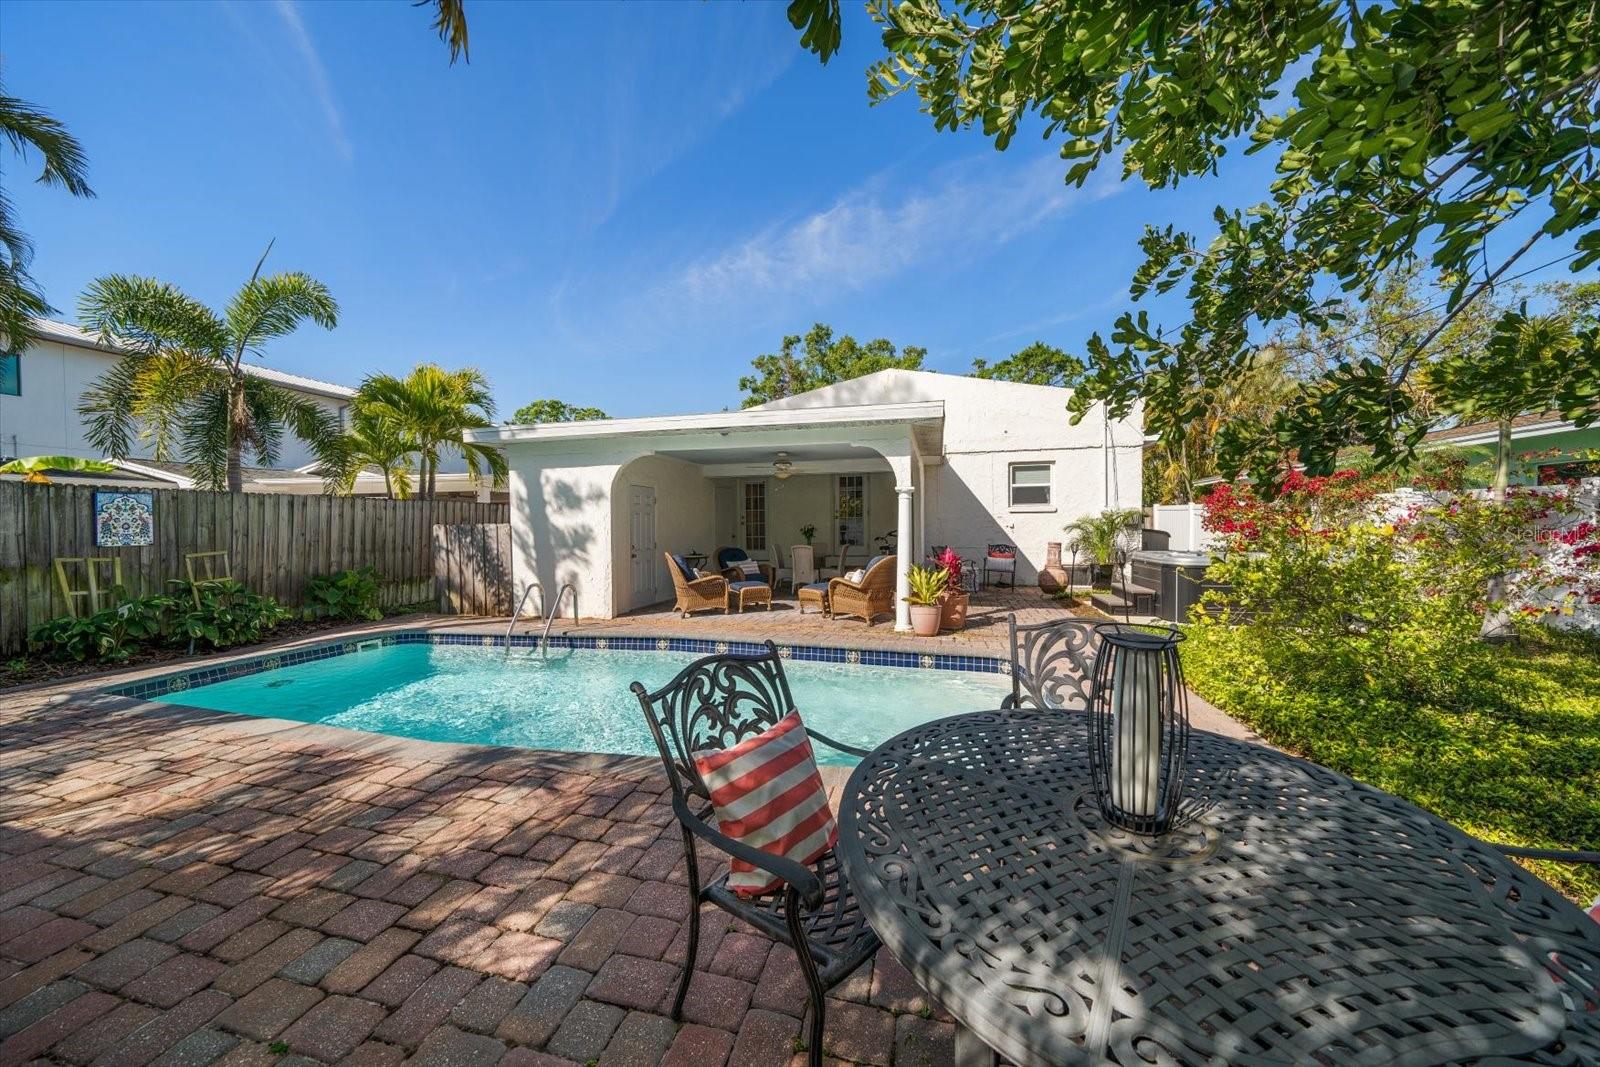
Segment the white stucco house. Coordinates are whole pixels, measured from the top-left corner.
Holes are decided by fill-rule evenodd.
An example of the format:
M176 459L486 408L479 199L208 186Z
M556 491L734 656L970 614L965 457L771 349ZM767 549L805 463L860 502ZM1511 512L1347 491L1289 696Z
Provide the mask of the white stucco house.
M720 546L741 546L754 558L788 560L792 546L805 543L801 527L816 526L813 542L820 561L849 541L851 565L861 565L892 537L898 559L897 630L910 628L903 598L910 564L921 561L927 545L948 544L969 558L1004 542L1017 549L1017 582L1031 582L1066 522L1110 507L1137 508L1141 498L1142 411L1109 421L1098 407L1075 426L1065 411L1070 390L919 371L888 370L748 409L716 413L499 427L473 432L470 439L503 447L509 461L515 588L537 580L552 600L562 583L573 583L584 616L611 617L673 598L663 552L713 554Z

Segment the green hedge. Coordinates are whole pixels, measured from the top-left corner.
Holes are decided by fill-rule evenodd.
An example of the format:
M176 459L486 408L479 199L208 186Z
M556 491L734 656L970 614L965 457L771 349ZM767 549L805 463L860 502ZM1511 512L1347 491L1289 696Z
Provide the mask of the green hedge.
M1440 702L1398 697L1386 685L1360 683L1344 663L1333 670L1319 670L1316 660L1247 628L1198 624L1182 647L1187 680L1205 699L1248 724L1271 743L1400 796L1489 841L1537 847L1600 849L1600 639L1530 627L1516 644L1479 644L1456 649L1458 676L1472 677L1471 699ZM1600 892L1600 868L1530 862L1536 873L1585 906ZM1329 649L1327 663L1339 663L1342 650Z

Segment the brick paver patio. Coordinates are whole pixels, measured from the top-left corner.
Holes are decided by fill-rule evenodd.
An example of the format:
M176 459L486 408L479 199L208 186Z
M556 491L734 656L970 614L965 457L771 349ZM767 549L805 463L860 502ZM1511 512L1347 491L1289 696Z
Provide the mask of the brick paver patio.
M0 697L0 1064L47 1063L110 1067L326 1063L770 1065L796 1061L804 988L789 949L710 908L683 1026L664 1015L683 954L688 899L680 844L655 760L434 744L119 700L67 697L47 689ZM826 1052L846 1063L929 1065L950 1062L954 1027L883 954L834 991Z
M688 896L680 842L656 759L431 743L98 696L105 678L0 693L0 1065L34 1063L99 1067L431 1063L552 1067L563 1064L773 1065L805 1062L797 1041L806 993L790 949L708 907L698 968L681 1026L665 1016L683 955ZM826 1050L833 1062L925 1067L952 1061L953 1024L885 953L832 992ZM929 646L890 629L775 612L684 620L657 612L578 628L877 647ZM1064 612L1033 589L975 597L973 629L937 639L943 650L1004 656L1005 612L1017 609L1026 622ZM356 632L425 628L501 633L505 622L414 617ZM1247 738L1249 731L1202 703L1190 705L1197 726ZM283 647L339 638L330 632ZM824 768L835 791L845 775Z

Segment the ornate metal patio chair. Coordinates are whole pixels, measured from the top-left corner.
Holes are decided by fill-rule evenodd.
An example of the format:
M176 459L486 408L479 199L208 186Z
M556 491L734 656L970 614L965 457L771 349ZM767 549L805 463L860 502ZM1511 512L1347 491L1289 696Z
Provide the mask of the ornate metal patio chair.
M765 653L757 656L720 655L697 659L655 694L636 681L630 687L640 702L660 752L671 788L673 809L680 824L688 869L691 904L687 957L671 1015L679 1022L697 956L701 903L708 901L795 949L807 989L810 1014L809 1064L821 1065L826 992L873 956L881 943L866 922L832 850L810 868L722 835L708 820L711 813L708 791L693 761L693 752L728 748L775 725L795 707L776 647L768 640ZM758 897L741 897L726 886L726 874L703 887L695 842L696 837L783 880L781 891ZM807 729L810 739L859 758L870 754Z
M1095 620L1072 618L1033 624L1019 624L1013 612L1009 617L1012 693L1001 705L1010 708L1031 708L1087 711L1091 700L1095 661L1098 650Z
M869 562L860 580L853 582L843 576L830 579L827 590L827 606L831 619L851 615L862 617L871 627L877 615L894 612L895 570L897 557L893 555L877 556Z
M675 596L674 610L678 610L685 619L693 612L714 609L727 613L729 583L726 578L716 575L698 578L692 578L693 572L682 558L665 551L668 569L673 581Z

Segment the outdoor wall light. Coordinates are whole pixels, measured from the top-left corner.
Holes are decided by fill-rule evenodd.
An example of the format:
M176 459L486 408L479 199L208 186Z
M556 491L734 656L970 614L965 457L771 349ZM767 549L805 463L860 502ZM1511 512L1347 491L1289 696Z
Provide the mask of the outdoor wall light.
M1096 795L1102 814L1112 824L1140 834L1162 834L1172 826L1182 801L1189 728L1186 694L1177 647L1184 636L1174 628L1156 630L1111 622L1095 628L1100 639L1090 708L1090 763Z

